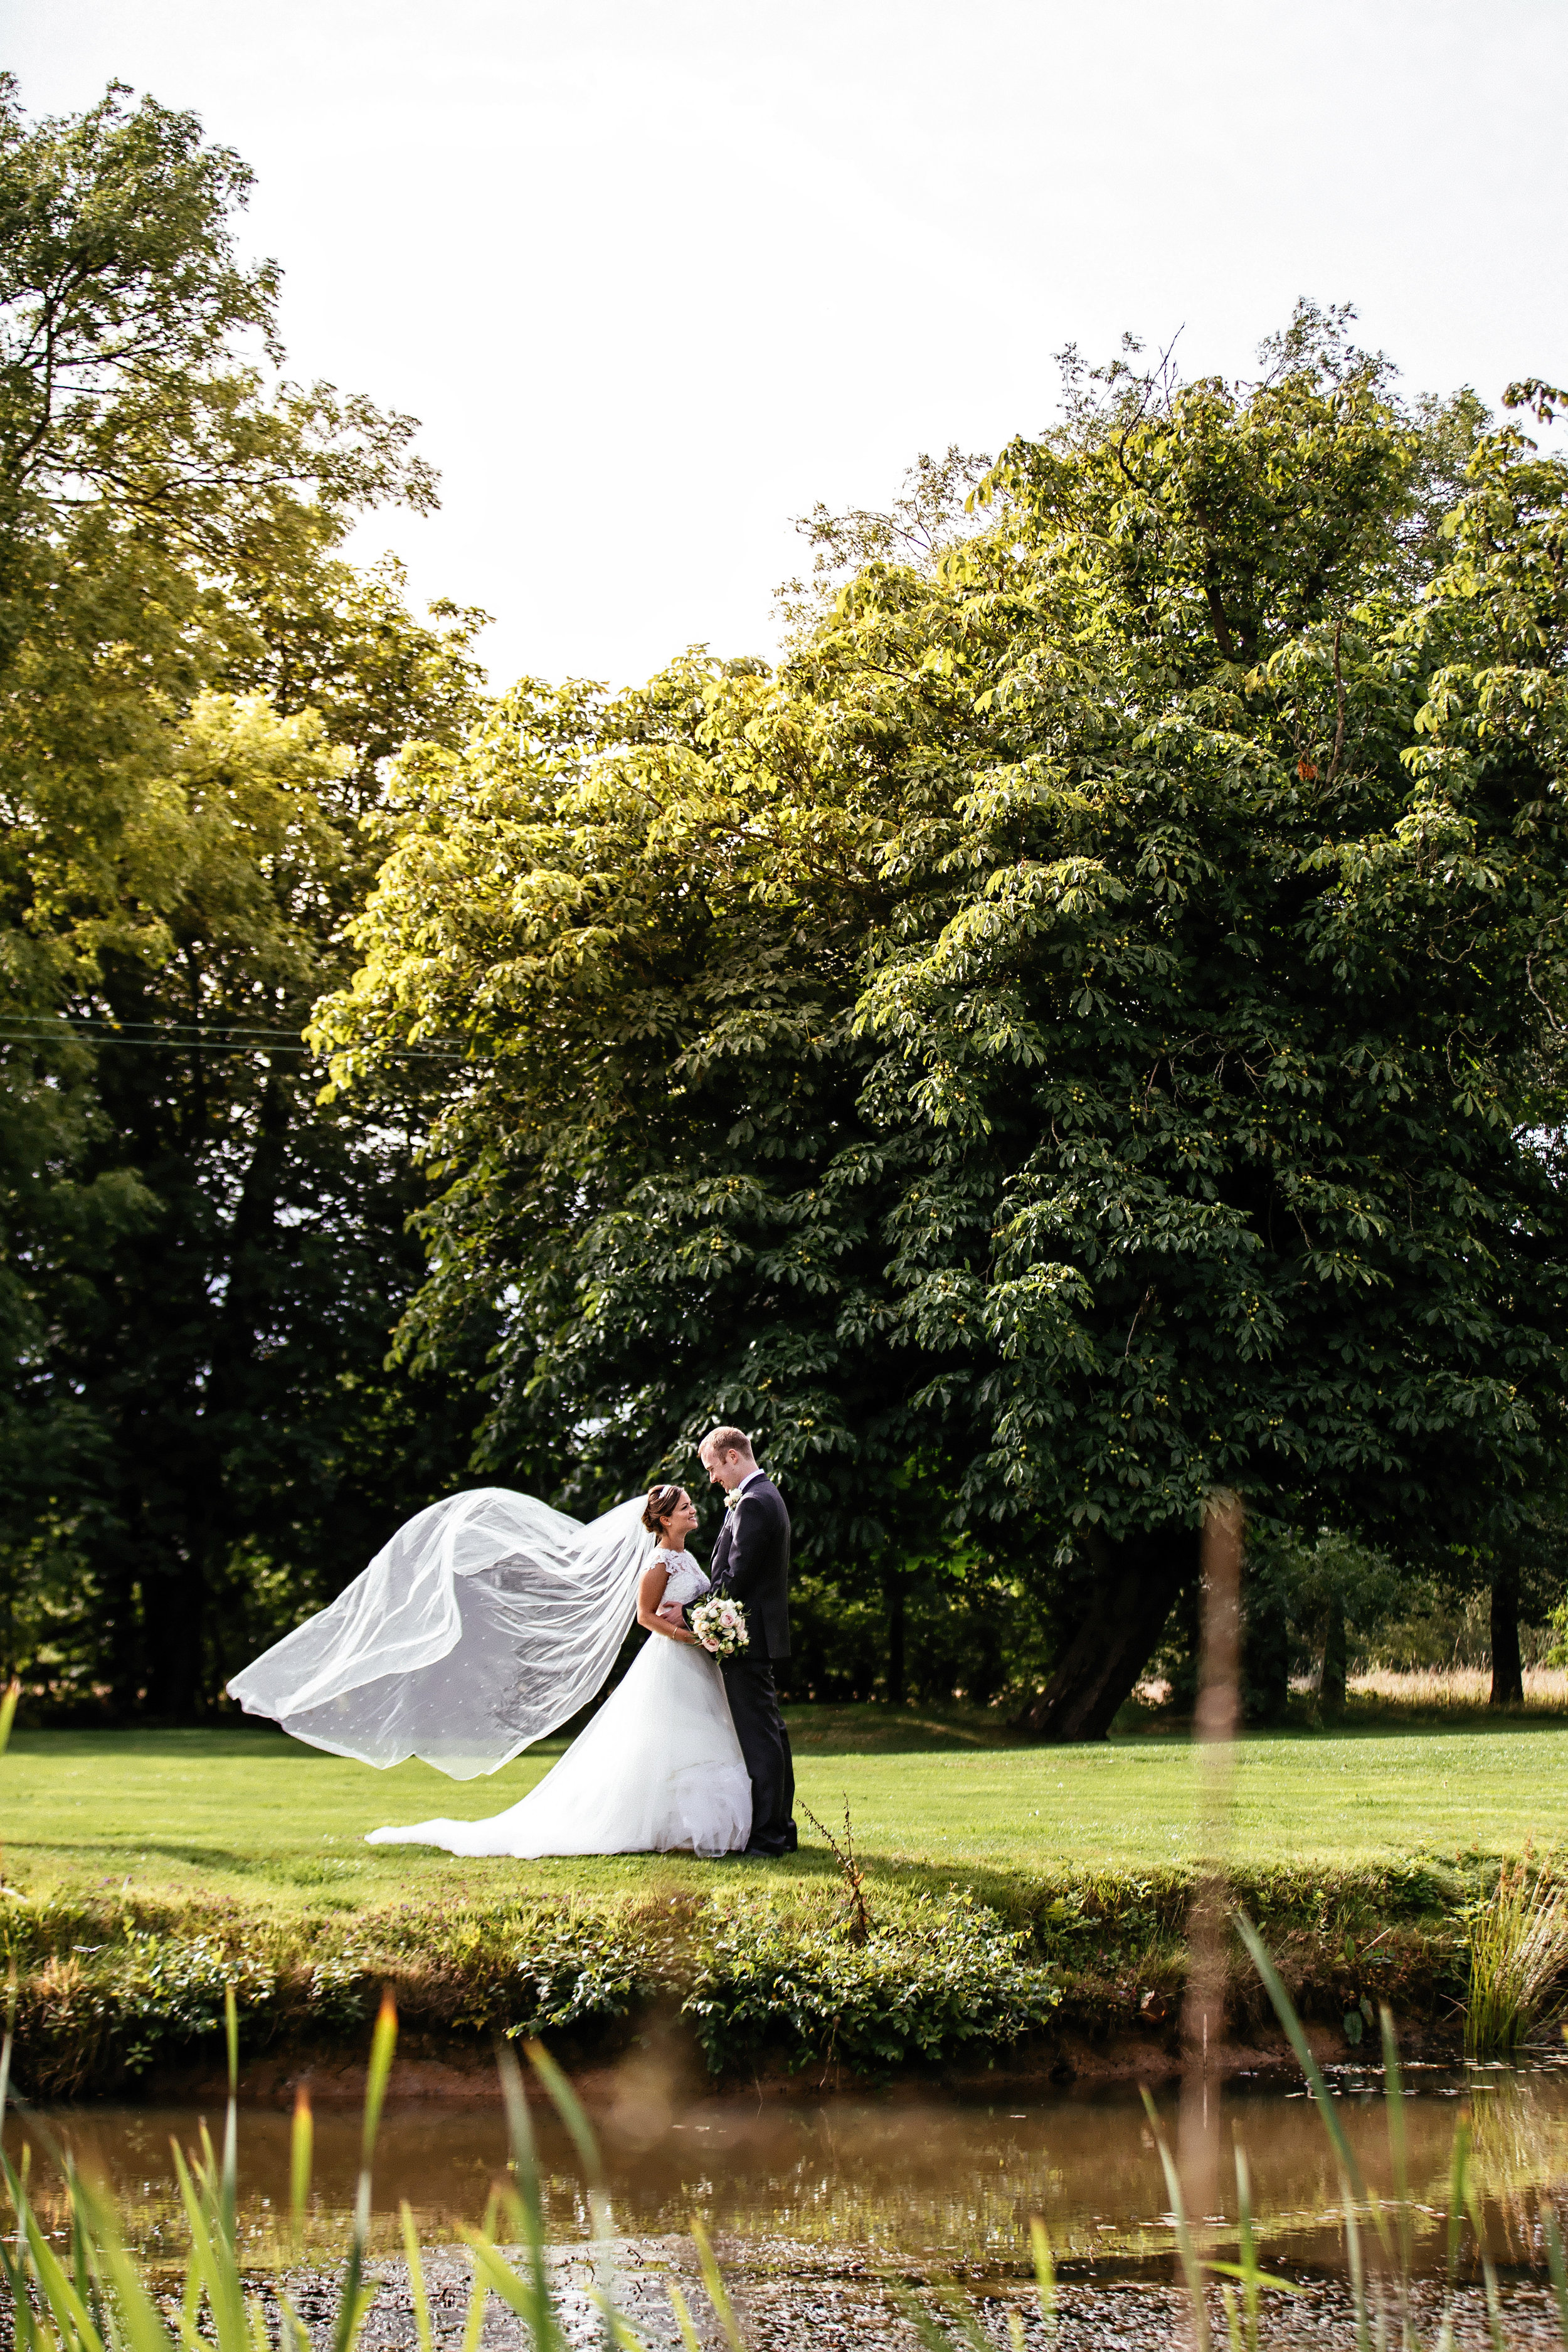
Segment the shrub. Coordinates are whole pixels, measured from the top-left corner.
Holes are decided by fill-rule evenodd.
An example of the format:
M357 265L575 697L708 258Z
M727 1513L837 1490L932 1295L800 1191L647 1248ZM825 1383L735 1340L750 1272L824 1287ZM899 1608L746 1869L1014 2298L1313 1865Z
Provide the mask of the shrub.
M873 2077L914 2062L935 2063L975 2044L1005 2045L1046 2024L1061 2000L1061 1990L1047 1968L1023 1956L1028 1933L1007 1929L995 1915L963 1899L940 1908L922 1898L912 1920L893 1929L875 1928L860 1942L827 1927L791 1928L761 1913L726 1922L705 1949L683 2005L715 2074L768 2051L780 2052L796 2067L819 2060Z

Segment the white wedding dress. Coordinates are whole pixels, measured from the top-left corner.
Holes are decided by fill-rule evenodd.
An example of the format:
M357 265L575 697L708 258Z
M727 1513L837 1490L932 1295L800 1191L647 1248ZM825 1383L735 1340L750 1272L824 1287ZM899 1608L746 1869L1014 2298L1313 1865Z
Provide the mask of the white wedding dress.
M500 1814L470 1822L442 1819L375 1830L366 1843L431 1844L459 1855L527 1858L630 1852L686 1852L710 1858L746 1846L751 1827L751 1789L718 1663L699 1646L651 1634L622 1682L550 1771L520 1802ZM710 1590L709 1578L683 1550L652 1553L669 1571L661 1606L687 1606Z

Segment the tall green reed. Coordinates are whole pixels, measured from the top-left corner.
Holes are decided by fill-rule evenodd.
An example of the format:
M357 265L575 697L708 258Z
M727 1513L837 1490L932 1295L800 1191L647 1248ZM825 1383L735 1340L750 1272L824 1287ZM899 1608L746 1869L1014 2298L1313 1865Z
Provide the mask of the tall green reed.
M1199 2256L1187 2212L1180 2171L1159 2125L1153 2100L1145 2089L1143 2102L1163 2171L1175 2231L1178 2258L1188 2299L1194 2341L1199 2352L1209 2352L1210 2326L1204 2273L1210 2273L1216 2281L1231 2352L1258 2352L1263 2288L1291 2294L1299 2292L1294 2283L1264 2271L1258 2260L1250 2196L1250 2175L1244 2149L1237 2142L1233 2150L1237 2189L1239 2261L1234 2263ZM1243 2296L1238 2309L1231 2282L1239 2284Z
M1568 1891L1531 1869L1528 1853L1514 1864L1504 1864L1492 1896L1472 1912L1469 1922L1468 1992L1465 2017L1466 2054L1478 2058L1511 2056L1532 2027L1548 2021L1563 2005L1562 1981L1568 1966Z
M69 2247L56 2249L29 2194L27 2151L16 2165L0 2151L0 2173L15 2224L0 2240L0 2276L13 2312L17 2352L309 2352L310 2337L281 2278L247 2275L237 2227L237 2019L232 1990L226 2003L229 2092L220 2147L204 2129L196 2151L174 2153L190 2248L173 2310L127 2250L110 2198L56 2150L65 2181ZM1454 2136L1447 2200L1447 2255L1438 2328L1424 2339L1415 2286L1418 2204L1408 2179L1402 2072L1391 2014L1381 2011L1390 2193L1372 2192L1282 1979L1251 1922L1238 1913L1235 1922L1303 2072L1338 2172L1342 2231L1357 2352L1453 2352L1464 2253L1479 2272L1490 2343L1503 2352L1506 2317L1487 2242L1467 2118ZM459 2229L472 2273L463 2352L479 2352L488 2299L493 2294L522 2320L534 2352L568 2352L568 2336L552 2276L529 2099L511 2048L498 2056L511 2158L478 2229ZM1299 2291L1260 2263L1246 2150L1236 2144L1237 2261L1209 2252L1205 2216L1190 2213L1183 2177L1148 2103L1165 2180L1196 2352L1212 2352L1216 2319L1229 2352L1258 2352L1265 2294ZM397 2037L391 1998L384 2000L373 2036L353 2219L339 2287L331 2352L358 2352L377 2288L367 2273L375 2147ZM580 2103L550 2053L532 2042L526 2053L534 2079L574 2143L586 2181L595 2260L593 2296L605 2352L646 2352L616 2303L607 2193L598 2144ZM970 2303L954 2289L927 2303L899 2297L925 2352L994 2352ZM311 2193L313 2132L309 2099L300 2096L291 2130L288 2247L300 2259ZM708 2298L729 2352L747 2352L741 2325L702 2222L694 2216L691 2231ZM414 2212L403 2202L401 2229L418 2352L436 2352L430 2301ZM1563 2349L1568 2352L1568 2263L1554 2210L1543 2200L1539 2218ZM1040 2321L1048 2343L1057 2337L1057 2280L1046 2224L1037 2217L1029 2227ZM681 2284L670 2279L668 2299L687 2352L701 2352L701 2339ZM12 2046L9 2031L0 2044L0 2123L6 2113ZM1007 2319L1014 2352L1025 2352L1024 2319L1015 2308Z
M1400 2352L1422 2352L1415 2289L1415 2221L1419 2207L1410 2189L1405 2133L1405 2088L1393 2018L1386 2005L1380 2008L1385 2115L1392 2195L1385 2198L1370 2193L1293 2004L1253 1924L1238 1910L1235 1923L1300 2065L1339 2173L1346 2268L1351 2290L1357 2352L1381 2352L1397 2343ZM1450 2156L1447 2204L1445 2282L1441 2313L1431 2352L1454 2352L1461 2257L1467 2225L1471 2234L1493 2352L1505 2352L1507 2339L1497 2272L1488 2250L1484 2217L1472 2162L1470 2121L1463 2112L1458 2119ZM1563 2347L1568 2352L1568 2272L1556 2210L1544 2196L1538 2208ZM1371 2224L1380 2258L1375 2271L1367 2269L1363 2232L1363 2220ZM1245 2337L1246 2352L1256 2352L1256 2328ZM1242 2352L1243 2339L1232 2330L1234 2352Z
M310 2352L310 2334L279 2281L254 2284L242 2260L237 2223L237 2014L231 1987L226 2004L229 2091L220 2154L203 2125L198 2150L173 2152L190 2246L173 2315L163 2307L126 2246L112 2200L79 2173L68 2153L51 2148L64 2179L70 2244L68 2261L57 2254L29 2191L29 2147L14 2165L0 2147L0 2178L14 2225L0 2240L0 2278L11 2305L17 2352ZM478 2352L489 2295L493 2293L523 2320L535 2352L569 2352L552 2279L528 2102L515 2057L505 2046L498 2057L511 2151L508 2176L492 2189L480 2229L460 2228L472 2275L463 2352ZM396 2011L386 1994L374 2031L363 2118L360 2170L331 2339L331 2352L357 2352L379 2284L367 2275L374 2151L396 2042ZM530 2043L530 2064L578 2150L587 2178L595 2260L595 2298L605 2344L615 2352L645 2352L615 2301L609 2205L597 2144L581 2104L549 2053ZM302 2247L311 2189L313 2131L309 2098L300 2095L291 2131L289 2245L297 2259ZM405 2200L399 2210L419 2352L435 2352L430 2305L415 2217ZM739 2325L701 2221L691 2224L705 2286L731 2352L745 2352ZM7 2112L13 2040L9 2025L0 2046L0 2126ZM689 2304L672 2280L671 2305L688 2344L699 2346ZM501 2247L501 2225L522 2258L520 2268Z

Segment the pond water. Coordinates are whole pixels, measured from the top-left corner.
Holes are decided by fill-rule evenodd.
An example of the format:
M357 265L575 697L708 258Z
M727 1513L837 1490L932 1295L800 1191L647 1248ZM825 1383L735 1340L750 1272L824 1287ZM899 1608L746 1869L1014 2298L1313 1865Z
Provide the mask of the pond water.
M880 2099L784 2102L734 2094L672 2104L667 2085L629 2068L595 2108L617 2231L630 2238L682 2232L696 2211L717 2231L740 2242L776 2239L837 2254L975 2275L1021 2260L1029 2216L1041 2214L1066 2271L1168 2267L1173 2238L1159 2152L1136 2089L1127 2084L961 2105L898 2092ZM1468 2116L1489 2242L1506 2265L1535 2262L1541 2196L1568 2182L1568 2058L1523 2066L1415 2070L1403 2103L1420 2260L1440 2266L1450 2151L1458 2116ZM1247 2149L1261 2243L1270 2259L1328 2263L1337 2259L1339 2187L1328 2138L1313 2102L1301 2092L1243 2077L1213 2093L1224 2160L1212 2233L1235 2223L1236 2189L1227 2152L1234 2136ZM455 2223L478 2224L508 2154L504 2119L497 2100L388 2102L374 2175L378 2233L391 2245L400 2201L408 2200L425 2242L451 2238ZM193 2107L95 2105L8 2117L5 2143L14 2158L31 2140L35 2182L44 2197L60 2148L120 2192L134 2234L150 2245L179 2234L171 2140L196 2146L203 2116ZM287 2209L290 2116L273 2108L242 2107L238 2140L241 2212L258 2251ZM317 2104L311 2239L334 2243L353 2207L360 2141L357 2109ZM1337 2110L1374 2194L1392 2183L1382 2073L1371 2067L1332 2072ZM584 2181L568 2139L531 2084L550 2229L564 2242L588 2227ZM1167 2092L1156 2103L1171 2146L1178 2145L1178 2102ZM216 2105L205 2117L216 2135L223 2119Z

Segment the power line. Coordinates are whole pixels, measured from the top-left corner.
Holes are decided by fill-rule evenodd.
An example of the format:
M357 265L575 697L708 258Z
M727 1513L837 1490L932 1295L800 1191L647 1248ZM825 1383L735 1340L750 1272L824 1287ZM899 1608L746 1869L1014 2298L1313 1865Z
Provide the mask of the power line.
M207 1038L216 1035L232 1035L249 1038L300 1041L303 1033L237 1021L197 1021L188 1024L167 1021L129 1021L113 1016L63 1013L56 1016L62 1026L90 1031L104 1030L120 1035L144 1033L159 1036Z
M63 1013L57 1016L61 1025L90 1031L106 1031L121 1036L142 1032L161 1038L207 1040L218 1035L301 1043L303 1032L235 1020L195 1021L189 1024L169 1021L132 1021L110 1015ZM0 1014L0 1025L8 1018Z
M25 1028L0 1020L0 1044L22 1043L58 1044L63 1036L77 1036L95 1045L114 1045L186 1055L195 1050L216 1053L290 1052L323 1062L331 1054L307 1045L299 1034L232 1024L214 1024L212 1028L140 1023L122 1024L75 1016L64 1016L52 1027ZM411 1046L381 1049L390 1058L460 1063L471 1058L458 1048Z

